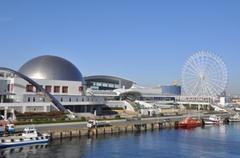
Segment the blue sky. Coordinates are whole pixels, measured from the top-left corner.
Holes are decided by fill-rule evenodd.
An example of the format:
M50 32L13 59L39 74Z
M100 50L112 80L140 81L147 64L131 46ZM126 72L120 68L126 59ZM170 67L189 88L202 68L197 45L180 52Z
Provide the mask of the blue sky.
M167 0L163 1L159 0L92 0L85 1L77 0L41 0L37 1L33 0L2 0L0 3L0 65L16 69L18 69L23 63L32 58L41 55L50 54L63 57L73 62L80 70L84 75L103 74L119 76L133 80L144 85L148 85L171 84L174 79L180 81L182 67L187 58L194 53L201 50L205 50L213 52L219 55L225 62L228 67L229 73L229 90L233 93L240 93L240 61L240 12L239 8L240 4L240 0L203 0L199 1L189 0Z

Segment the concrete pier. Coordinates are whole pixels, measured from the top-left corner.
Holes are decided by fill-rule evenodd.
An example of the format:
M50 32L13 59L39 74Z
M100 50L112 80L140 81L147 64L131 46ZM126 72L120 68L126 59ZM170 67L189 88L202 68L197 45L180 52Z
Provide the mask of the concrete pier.
M173 122L164 122L166 123L160 122L149 123L139 124L125 125L115 126L103 127L89 128L69 129L61 129L49 131L52 138L52 139L56 139L69 138L86 136L87 137L95 137L99 135L116 134L120 134L136 132L145 132L149 130L149 131L160 130L166 128L175 128L175 121L171 121Z
M160 130L167 128L175 128L177 123L178 122L184 118L189 117L194 117L200 119L206 118L210 116L211 115L204 115L200 117L197 115L193 115L191 116L171 116L167 117L149 118L144 118L140 120L135 121L117 120L112 120L111 123L112 126L105 127L87 128L86 123L87 122L73 123L49 124L39 125L35 125L36 128L41 132L46 132L50 134L52 139L72 138L75 137L96 137L99 135L103 135L120 134L138 132L145 132L149 130L149 131ZM19 126L18 125L17 130L18 131L22 130L25 126ZM228 117L228 115L226 114L219 115L224 118Z

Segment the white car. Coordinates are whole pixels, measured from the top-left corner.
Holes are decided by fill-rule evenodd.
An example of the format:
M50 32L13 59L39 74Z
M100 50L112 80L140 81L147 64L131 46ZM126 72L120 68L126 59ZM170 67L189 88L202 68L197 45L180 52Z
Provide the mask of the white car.
M98 127L102 127L111 126L110 122L108 121L101 121L93 120L89 120L87 123L87 127L89 128Z

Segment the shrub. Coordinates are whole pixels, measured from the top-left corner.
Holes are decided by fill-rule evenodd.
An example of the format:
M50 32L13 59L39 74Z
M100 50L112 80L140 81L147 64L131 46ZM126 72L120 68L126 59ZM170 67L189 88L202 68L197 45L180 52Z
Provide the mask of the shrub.
M116 115L115 118L116 119L121 119L121 116L120 115Z
M84 123L87 119L85 117L81 117L80 120L80 121L84 121Z

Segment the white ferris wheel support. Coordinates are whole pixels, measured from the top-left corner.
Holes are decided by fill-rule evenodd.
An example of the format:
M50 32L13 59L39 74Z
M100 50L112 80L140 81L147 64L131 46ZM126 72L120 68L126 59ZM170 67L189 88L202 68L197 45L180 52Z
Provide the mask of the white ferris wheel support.
M228 79L228 73L227 68L225 64L221 58L215 54L210 53L201 51L194 54L187 60L183 68L182 73L182 87L185 95L189 96L200 97L215 97L219 95L223 92L225 91L227 85Z

